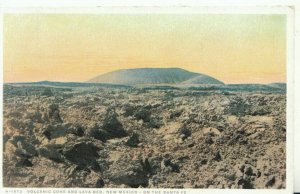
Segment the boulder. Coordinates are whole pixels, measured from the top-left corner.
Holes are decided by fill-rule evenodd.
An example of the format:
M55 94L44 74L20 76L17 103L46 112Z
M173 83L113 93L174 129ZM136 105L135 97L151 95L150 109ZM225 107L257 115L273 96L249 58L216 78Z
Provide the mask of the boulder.
M149 127L157 129L161 127L163 125L162 118L161 117L157 117L151 116L149 123Z
M123 112L123 114L125 117L132 116L133 116L136 109L136 107L135 106L128 103L129 104L124 104L122 108Z
M219 151L216 151L214 154L212 161L213 160L218 162L222 160L222 157Z
M63 149L62 145L52 144L48 144L41 147L40 147L38 151L40 156L44 157L56 162L63 162L64 160L64 158L62 154L61 153L62 147Z
M181 110L176 110L171 112L169 117L170 119L174 119L181 116L181 115L183 111Z
M85 179L84 183L85 187L94 188L103 188L105 184L104 181L101 176L94 172L94 171L90 171L92 172L88 174Z
M87 134L92 137L96 139L100 140L104 142L110 139L119 138L127 136L127 132L124 130L123 126L119 120L118 121L117 114L116 115L115 111L109 111L108 113L101 124L96 124L90 128L88 130Z
M94 127L89 128L87 133L88 135L89 136L102 141L104 142L108 140L109 138L110 140L110 136L108 132L102 129L97 126L92 126Z
M61 124L62 120L60 116L59 107L58 105L53 103L54 104L49 105L48 110L48 115L47 115L50 120L52 121L59 122L60 122Z
M186 125L183 125L179 130L179 135L183 141L184 140L187 138L191 136L191 132Z
M114 111L110 111L106 116L105 120L103 121L103 125L100 127L109 134L107 136L108 139L124 137L128 135L127 134L123 127L123 126L119 120L118 120L117 116L118 116L116 112Z
M162 169L166 168L170 168L172 172L180 173L178 172L180 172L180 168L178 164L174 163L172 160L167 158L168 159L164 159L161 163L161 167Z
M249 177L244 178L242 177L238 179L237 180L237 185L238 185L243 189L253 189L253 184Z
M24 157L20 158L19 157L17 164L16 162L16 167L32 167L33 165L31 161L27 158L22 158Z
M146 187L148 185L148 181L147 172L144 168L140 160L125 161L125 160L120 159L113 164L110 169L109 179L116 184L120 185L124 184L134 188L136 188L140 186Z
M138 120L143 120L143 122L150 122L151 117L151 113L147 108L143 107L139 109L134 115L134 117Z
M269 177L265 185L267 187L271 187L275 184L276 180L275 176L270 176L272 177Z
M133 133L126 142L125 144L128 146L133 147L137 147L140 142L139 137L140 136L136 133Z
M98 151L101 149L92 142L90 141L86 141L83 139L74 143L70 143L63 148L62 153L66 159L78 165L82 165L85 166L90 165L97 160L99 156Z

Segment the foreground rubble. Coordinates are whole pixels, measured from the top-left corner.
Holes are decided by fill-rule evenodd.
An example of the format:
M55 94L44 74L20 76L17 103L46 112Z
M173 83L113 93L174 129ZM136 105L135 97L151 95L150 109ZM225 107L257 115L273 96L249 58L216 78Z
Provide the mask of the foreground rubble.
M79 88L51 88L39 86L31 87L4 86L4 125L3 140L4 144L3 167L4 186L9 187L91 187L95 188L110 187L122 188L126 187L167 188L242 188L246 189L261 188L285 188L286 176L286 93L258 92L231 92L225 94L221 92L203 92L181 89L149 90L133 88L103 88L99 87Z

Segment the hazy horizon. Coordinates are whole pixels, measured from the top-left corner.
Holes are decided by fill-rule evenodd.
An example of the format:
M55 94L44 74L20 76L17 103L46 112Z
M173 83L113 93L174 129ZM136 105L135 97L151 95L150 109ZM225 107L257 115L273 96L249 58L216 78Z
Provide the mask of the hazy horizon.
M89 80L81 81L71 81L73 80L68 81L52 80L38 80L34 81L31 81L27 83L42 82L72 82L81 83L85 83ZM228 83L224 82L224 84L254 84L264 84L281 83L285 83L286 85L286 82L278 82L262 83L249 82L243 83ZM132 69L163 69L161 68L144 67L142 68L136 68L120 69L116 70L109 72L107 72L99 75L102 75L116 71ZM26 83L26 81L22 81L24 82L3 82L8 84L11 83ZM171 67L167 69L174 69L178 68L181 69L183 68L175 67ZM199 72L192 72L195 73L201 73ZM206 75L208 74L204 74L202 75ZM184 68L183 70L185 70ZM220 81L222 81L221 79Z
M244 83L260 83L265 84L278 82L286 84L286 15L212 15L190 14L179 15L173 14L144 14L138 15L120 14L4 14L4 83L48 81L73 82L84 82L98 75L121 69L144 68L181 68L186 70L211 76L227 84Z

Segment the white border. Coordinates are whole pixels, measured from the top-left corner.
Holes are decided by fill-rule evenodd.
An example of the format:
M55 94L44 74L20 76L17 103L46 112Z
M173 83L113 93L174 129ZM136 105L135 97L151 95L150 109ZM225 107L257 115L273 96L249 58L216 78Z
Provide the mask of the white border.
M101 6L97 7L80 7L82 8L74 7L57 7L53 8L37 7L20 7L10 8L12 7L3 8L4 13L40 13L66 13L89 14L107 14L105 13L114 14L158 14L162 13L167 14L290 14L294 11L291 7L273 6L252 6L248 7L240 6L228 6L224 7L218 6L219 7L207 6L183 6L149 7L145 6L125 7L120 7L112 6L108 7Z
M162 0L102 0L43 0L2 0L2 7L49 7L77 7L81 8L84 7L96 7L100 6L105 7L132 7L136 6L159 7L163 7L170 6L168 7L181 6L241 6L293 6L297 4L297 0L225 0L227 1L221 0Z
M170 13L183 14L229 14L287 14L287 42L288 46L287 61L287 81L288 85L287 90L287 149L287 169L286 189L281 190L269 189L246 190L234 189L227 190L211 189L187 189L188 193L214 193L218 192L227 193L286 193L293 193L293 158L294 124L299 125L299 121L297 118L294 123L294 106L300 115L299 102L294 101L295 82L299 84L294 78L295 73L300 71L299 66L294 66L294 35L294 8L286 5L293 5L293 2L285 3L283 7L275 3L279 1L267 1L269 5L256 3L248 3L248 7L243 6L239 1L227 1L226 3L218 1L214 1L210 4L203 4L203 1L187 1L192 3L188 4L178 3L172 4L169 0L159 4L158 1L153 1L152 7L144 3L138 4L131 4L126 1L112 3L117 1L103 1L99 5L99 1L88 1L87 5L83 7L78 7L83 5L82 1L62 1L58 2L41 0L32 4L32 1L23 1L19 4L14 4L17 0L3 1L1 10L0 23L1 25L0 29L3 33L3 13L71 13L94 14L117 13L138 14L150 13L152 14L161 13L172 14ZM2 123L3 99L1 94L0 101L1 101L0 110L0 123L2 128ZM114 190L119 191L134 190L132 189L100 189L104 192ZM2 192L10 190L2 188L2 169L0 173L0 184ZM0 150L1 168L2 168L2 137L0 141ZM1 34L1 51L0 56L3 60L3 44L2 33ZM150 191L165 190L170 191L170 189L146 189ZM66 189L52 189L42 189L44 190L54 191ZM3 83L3 71L0 72L0 77ZM2 95L3 88L1 83L0 91ZM297 99L300 97L299 91L296 95ZM1 66L3 69L3 61L1 59ZM78 189L78 191L83 191L87 189ZM138 189L142 192L145 189ZM218 6L225 4L227 6ZM33 189L24 189L28 191ZM15 188L12 190L20 190Z
M300 4L299 4L295 6L296 13L295 11L295 42L294 40L295 48L295 53L294 58L295 70L294 75L295 73L295 89L294 87L295 92L294 107L295 107L294 118L295 122L294 123L294 175L295 173L294 182L294 191L296 192L300 192L300 150L299 152L300 146L300 128L299 130L300 124L300 100L299 102L300 96L300 53L300 22L300 14L299 10L300 8Z
M2 59L0 63L1 68L0 75L0 113L0 134L0 155L0 168L1 166L0 173L0 188L4 187L3 186L3 175L2 177L3 169L2 171L3 167L3 83L3 67L4 69L3 60L3 13L1 8L0 11L0 29L1 33L0 34L0 58ZM2 191L1 189L0 191Z

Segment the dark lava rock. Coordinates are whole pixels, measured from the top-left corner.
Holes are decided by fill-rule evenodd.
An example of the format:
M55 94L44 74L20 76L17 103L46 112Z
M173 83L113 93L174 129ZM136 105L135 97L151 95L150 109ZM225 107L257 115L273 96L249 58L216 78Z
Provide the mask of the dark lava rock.
M90 168L96 172L101 172L102 170L102 169L98 162L96 161L92 161L90 165L89 166Z
M282 131L285 132L286 130L286 121L281 117L275 117L273 125L273 128L278 131Z
M213 159L211 160L217 161L218 161L218 162L222 160L222 159L221 155L219 151L217 151L214 155Z
M113 111L111 111L107 114L102 126L102 129L106 131L108 134L107 138L109 139L116 138L125 137L127 134L125 130L124 131L123 126L117 118L117 114Z
M49 140L51 140L58 137L62 137L67 135L68 132L69 134L69 124L65 124L58 123L54 124L50 124L46 126L41 130L43 135Z
M273 177L270 177L266 183L266 185L264 186L268 187L272 187L275 183L276 181L275 176L271 176Z
M200 163L203 165L206 165L208 161L207 159L202 159Z
M179 134L182 138L182 140L184 140L189 137L191 136L191 132L185 125L183 126L179 129Z
M15 155L23 158L31 158L34 156L30 154L31 153L26 152L26 150L19 148L18 147L15 151Z
M149 174L145 171L144 167L139 160L127 161L120 160L115 162L113 166L111 166L110 170L109 179L114 182L114 183L119 185L124 184L134 188L136 188L140 186L146 187L148 184L148 179L147 174Z
M73 165L71 166L64 172L68 174L68 179L66 180L68 187L72 187L91 188L103 188L105 184L100 174L93 171L86 167L82 166Z
M33 165L31 161L27 158L22 158L16 163L16 167L32 167Z
M137 133L133 133L130 137L126 142L125 144L128 146L133 147L138 147L136 146L140 143L139 139L139 135Z
M180 172L180 168L178 164L174 163L173 163L171 159L164 159L163 161L163 165L166 167L171 167L172 172L180 173L178 172Z
M117 115L114 111L110 111L106 116L104 120L102 125L96 125L92 127L87 130L87 134L92 137L96 139L100 140L104 142L110 139L117 138L119 138L127 136L127 132L124 130L123 126L120 122L117 117Z
M161 127L163 125L162 118L151 117L149 123L149 127L154 128L156 129Z
M104 130L99 128L98 126L95 126L89 129L88 130L88 134L89 136L102 141L104 142L109 139L109 135L110 136L108 132Z
M189 142L188 147L191 148L195 146L195 143L193 142L191 143L190 144Z
M240 167L239 165L239 169L243 174L245 170L245 165L241 165Z
M138 120L143 120L145 122L149 122L151 118L151 113L147 108L143 107L139 109L134 115L134 117Z
M61 153L62 147L61 145L51 144L47 144L49 145L42 146L39 150L39 155L41 155L43 157L47 158L56 162L63 162L64 160L64 159Z
M147 160L150 166L151 170L151 174L155 174L159 171L161 170L161 162L163 158L159 156L153 156L155 157L151 157L147 158ZM145 161L144 163L146 163Z
M229 138L231 138L227 143L229 145L234 145L241 142L243 138L243 135L238 133L237 134L233 134L233 136Z
M249 176L252 176L253 174L253 170L249 165L247 168L246 166L244 173Z
M77 136L82 137L84 135L84 131L85 131L83 127L78 125L76 125L74 126L69 129L70 133L71 133Z
M206 136L204 140L204 141L206 144L210 144L210 145L214 143L214 142L211 136Z
M242 186L243 189L254 189L253 185L250 179L248 177L246 178L242 178L238 179L238 180L237 184L241 186Z
M21 157L24 157L26 155L27 158L35 156L38 156L38 153L35 147L30 140L21 135L15 135L9 140L17 149L15 150L15 154Z
M51 104L48 108L48 118L51 120L58 122L62 122L62 120L60 116L59 110L59 106L56 104Z
M176 159L181 162L185 162L189 160L191 158L188 156L181 156Z
M152 169L152 167L150 163L148 158L143 158L145 159L141 159L140 162L145 172L146 172L150 174L153 172Z
M123 107L123 111L124 111L123 115L126 117L134 115L134 113L136 109L136 107L130 104L125 104Z
M88 165L95 161L98 157L99 157L98 152L100 149L93 144L92 142L87 141L80 141L82 142L77 142L77 143L66 146L63 150L63 154L66 158L67 159L72 162L79 165Z
M252 107L250 114L253 116L260 116L270 114L270 110L265 107L257 106L253 106L255 107Z
M24 142L26 139L26 137L22 135L15 135L11 137L11 142L15 145L17 145L17 142Z
M52 138L51 135L51 132L46 128L44 129L43 130L42 134L49 140L53 139Z
M105 184L104 183L103 179L101 178L99 178L96 183L96 188L103 188Z
M241 116L245 116L247 113L249 108L249 104L245 102L243 98L238 97L234 97L236 98L232 99L228 108L228 112L233 115Z
M257 178L261 177L261 172L259 170L257 173Z
M181 110L177 110L177 111L172 112L169 117L171 119L173 119L181 116L182 112Z

